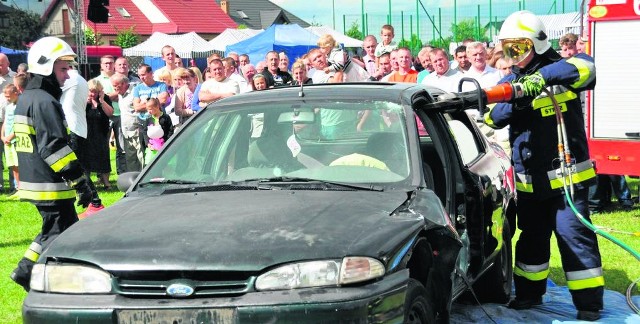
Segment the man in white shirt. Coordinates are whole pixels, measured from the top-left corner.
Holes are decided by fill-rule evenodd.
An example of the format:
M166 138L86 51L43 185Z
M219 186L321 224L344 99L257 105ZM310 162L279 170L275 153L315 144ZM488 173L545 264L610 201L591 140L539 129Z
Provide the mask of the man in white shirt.
M430 55L431 62L435 72L429 74L422 80L422 84L433 86L441 89L447 92L458 92L458 85L460 80L463 76L463 74L457 70L451 69L450 68L448 57L446 51L440 48L434 48Z
M214 77L203 83L198 94L200 102L199 104L202 108L206 107L209 103L237 94L240 92L239 86L237 82L226 77L222 61L218 59L213 59L210 64L210 69Z
M141 171L144 163L144 152L140 137L140 128L138 118L140 112L135 110L133 106L134 95L133 94L133 87L130 86L129 79L126 74L116 73L110 79L112 85L118 94L121 112L121 129L123 136L123 143L125 154L126 172L137 171Z
M501 78L498 70L492 67L487 65L487 52L484 43L480 42L472 42L467 45L466 52L471 65L468 70L464 73L464 77L469 77L478 81L481 88L486 88L494 86L498 83ZM467 89L468 85L466 83L463 91ZM473 90L472 86L469 90Z
M222 60L225 72L225 76L229 79L237 82L239 87L240 93L250 92L252 89L248 84L246 79L236 72L237 70L236 63L232 57L228 57Z

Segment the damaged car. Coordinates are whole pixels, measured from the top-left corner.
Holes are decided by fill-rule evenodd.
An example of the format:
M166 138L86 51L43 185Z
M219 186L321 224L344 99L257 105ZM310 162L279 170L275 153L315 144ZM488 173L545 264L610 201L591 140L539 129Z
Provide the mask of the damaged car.
M72 322L77 323L254 323L289 322L418 323L447 322L452 302L463 295L475 296L482 302L507 302L512 287L511 232L515 201L510 161L500 146L487 140L458 99L444 96L441 90L413 84L365 83L280 88L234 96L212 104L191 118L142 172L121 174L118 184L127 194L114 205L73 225L45 250L34 267L28 295L23 304L24 323Z

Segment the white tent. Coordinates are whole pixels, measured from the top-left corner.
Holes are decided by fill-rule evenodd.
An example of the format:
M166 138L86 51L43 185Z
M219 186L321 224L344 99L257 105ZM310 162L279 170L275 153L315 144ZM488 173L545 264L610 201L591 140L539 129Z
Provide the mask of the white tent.
M311 26L306 28L309 31L318 36L321 36L325 34L331 34L338 43L343 44L344 47L351 48L361 48L363 45L363 41L347 36L327 26Z
M133 47L122 50L125 56L138 56L161 57L161 49L166 45L171 45L175 50L176 54L183 58L207 57L215 50L211 44L194 32L190 32L182 35L170 35L158 32L154 32L146 41Z
M209 41L209 44L217 51L225 52L226 46L234 44L254 36L263 31L261 28L260 30L247 28L241 29L235 29L227 28L219 35Z

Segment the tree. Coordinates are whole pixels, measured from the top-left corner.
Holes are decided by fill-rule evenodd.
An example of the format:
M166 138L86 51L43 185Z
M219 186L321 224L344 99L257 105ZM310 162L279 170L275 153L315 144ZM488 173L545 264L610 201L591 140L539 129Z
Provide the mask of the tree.
M419 35L413 34L412 33L410 41L408 41L404 38L398 43L398 47L404 47L409 48L412 54L415 55L419 52L422 47L422 42L418 36Z
M131 26L131 27L121 30L116 29L117 35L114 44L123 48L128 48L132 47L136 45L140 42L139 35L135 31L135 25Z
M360 40L363 40L364 37L361 31L360 30L360 26L358 22L358 20L357 20L353 22L352 23L350 27L346 32L345 34L350 37L353 38Z
M488 41L486 34L487 30L483 27L479 27L474 20L470 19L466 19L461 21L456 25L452 23L451 28L452 34L455 30L455 42L460 42L466 39L470 38L474 39L478 41Z
M22 50L26 49L26 44L37 40L43 36L42 30L43 26L39 16L32 12L25 11L15 8L10 8L12 9L9 13L9 23L11 27L0 29L0 43L4 46Z
M94 31L89 28L88 28L84 30L85 42L86 45L103 45L103 43L101 40L101 36L103 36L99 33L94 33Z

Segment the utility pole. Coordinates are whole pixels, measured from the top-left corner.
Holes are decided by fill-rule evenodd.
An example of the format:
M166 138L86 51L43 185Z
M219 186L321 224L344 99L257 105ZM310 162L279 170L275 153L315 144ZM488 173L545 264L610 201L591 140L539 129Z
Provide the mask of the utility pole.
M72 17L74 24L75 33L76 51L77 56L79 64L86 64L87 62L86 42L85 39L83 25L83 17L85 17L84 4L84 0L74 0L75 14L72 13Z

